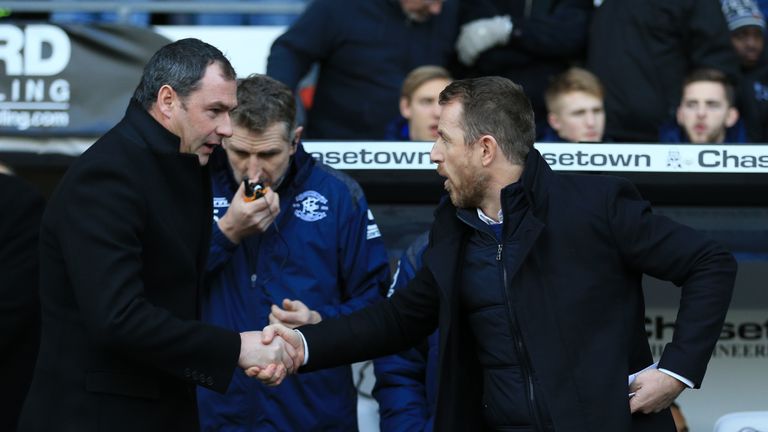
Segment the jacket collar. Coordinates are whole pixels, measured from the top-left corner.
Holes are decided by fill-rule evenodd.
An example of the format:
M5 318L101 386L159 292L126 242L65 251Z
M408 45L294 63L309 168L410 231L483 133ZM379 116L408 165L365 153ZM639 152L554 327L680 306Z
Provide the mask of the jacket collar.
M512 201L511 199L516 192L516 188L522 187L528 205L535 215L542 215L546 205L546 199L549 187L554 174L550 167L541 155L535 148L531 148L526 159L519 187L516 182L505 187L501 190L502 205ZM441 220L441 223L446 223L448 218L456 219L456 208L451 202L448 196L444 196L440 203L435 211L435 221Z
M132 98L126 111L125 118L127 122L131 123L141 139L151 151L159 153L180 154L180 138L167 129L153 118L145 108L136 100ZM190 155L196 158L198 155Z

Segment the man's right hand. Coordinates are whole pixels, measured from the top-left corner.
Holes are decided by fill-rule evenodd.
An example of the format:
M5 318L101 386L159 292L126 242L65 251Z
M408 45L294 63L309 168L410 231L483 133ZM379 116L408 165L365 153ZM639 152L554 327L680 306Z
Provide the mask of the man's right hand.
M239 244L242 239L249 235L264 233L280 212L279 195L270 188L266 189L265 195L261 198L248 202L244 200L244 185L241 183L233 198L227 211L218 221L219 228L226 237L235 244Z
M290 367L285 367L288 373L295 373L304 362L305 355L303 338L300 333L281 324L273 324L264 328L261 334L261 342L267 346L278 340L284 341L284 364L290 359L291 363ZM279 377L280 370L277 368L270 370L258 366L246 369L245 374L252 378L256 378L268 385L273 385L276 380L282 381L282 377Z
M240 332L241 342L241 350L237 365L246 370L249 377L257 377L264 383L272 386L280 384L286 375L291 373L297 369L294 360L296 354L291 346L288 346L282 338L270 336L269 342L264 342L262 332L256 331Z

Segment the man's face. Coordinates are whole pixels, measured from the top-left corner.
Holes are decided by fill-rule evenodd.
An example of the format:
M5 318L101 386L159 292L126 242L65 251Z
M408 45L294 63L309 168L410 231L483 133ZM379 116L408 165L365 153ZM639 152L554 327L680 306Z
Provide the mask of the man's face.
M410 100L402 98L400 106L401 114L408 120L410 139L414 141L434 141L437 137L437 128L440 115L441 107L438 103L439 94L451 81L440 78L428 81L423 84L414 91Z
M427 20L432 16L440 14L442 7L443 0L400 0L401 6L404 12L412 21L423 22Z
M172 108L171 124L170 128L181 140L180 153L193 153L198 155L200 165L205 165L211 153L216 146L221 144L223 138L232 136L232 127L229 112L237 106L236 91L236 80L226 80L221 74L220 66L215 63L208 66L197 90L193 91L183 100L179 98Z
M580 91L575 91L560 95L554 104L553 111L548 114L548 122L563 140L573 142L598 142L602 141L605 125L605 114L602 100L590 94Z
M444 187L449 193L452 203L458 208L476 208L480 206L489 181L487 177L482 174L477 145L467 147L464 141L464 130L460 122L463 110L462 104L458 102L451 102L443 106L438 128L438 137L433 146L430 155L431 161L437 164L437 171L439 175L445 178Z
M731 41L740 59L742 66L749 68L754 67L759 61L763 51L764 45L764 38L762 29L757 26L744 26L732 31L731 34Z
M706 81L698 81L685 86L681 103L677 111L677 121L685 130L691 142L699 144L706 143L723 143L725 136L726 128L734 125L738 119L738 112L729 105L724 88L721 83Z
M296 147L288 140L286 123L277 122L266 128L262 134L235 124L232 137L224 140L223 146L226 151L235 179L239 184L246 176L252 181L261 181L274 188L278 186L287 171L290 161L290 157L296 152Z

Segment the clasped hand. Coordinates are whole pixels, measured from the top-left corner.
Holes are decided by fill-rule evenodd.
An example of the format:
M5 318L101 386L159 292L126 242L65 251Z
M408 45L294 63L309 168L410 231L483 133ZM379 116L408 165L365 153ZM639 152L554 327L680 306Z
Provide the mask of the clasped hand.
M304 362L304 344L301 334L281 324L273 324L264 328L263 332L256 331L252 332L241 333L241 339L245 333L252 344L251 338L255 339L256 346L254 350L264 354L255 354L251 362L241 362L240 366L244 368L247 376L260 380L264 384L271 386L279 385L288 374L295 373ZM243 356L241 353L241 361Z
M303 341L300 353L282 337L271 333L268 340L264 337L263 332L257 331L241 332L241 349L238 364L241 368L245 369L248 376L257 378L265 384L272 386L280 384L287 374L294 373L303 361Z

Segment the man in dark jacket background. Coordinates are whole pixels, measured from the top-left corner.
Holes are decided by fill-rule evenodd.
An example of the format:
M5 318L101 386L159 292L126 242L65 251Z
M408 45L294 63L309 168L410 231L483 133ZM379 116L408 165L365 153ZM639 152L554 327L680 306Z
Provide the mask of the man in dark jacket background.
M306 137L313 139L366 140L380 140L384 138L388 123L396 117L401 84L407 73L418 66L429 64L446 66L453 57L453 43L456 37L458 2L438 0L316 0L309 3L306 10L289 29L274 42L268 59L267 74L294 89L314 62L320 65L313 101L306 120Z
M456 44L458 58L465 68L456 72L456 77L504 76L521 85L532 103L537 123L537 136L542 136L546 124L546 112L544 100L544 93L551 77L564 71L573 61L584 59L587 34L592 5L591 0L461 0L460 5L461 27Z
M740 80L738 60L730 42L729 32L718 0L682 0L678 1L654 0L603 0L592 15L588 52L588 68L597 75L605 88L605 103L607 123L606 135L616 142L657 142L659 129L667 119L672 118L681 96L680 84L688 73L698 68L713 68L722 71L736 85Z
M264 329L265 342L278 333L292 345L307 371L395 352L417 344L438 327L440 343L435 429L441 431L504 430L588 432L593 431L674 431L668 407L685 387L699 387L727 313L737 266L731 254L693 229L652 214L649 206L625 178L554 173L533 146L535 130L531 105L520 87L500 76L454 81L441 94L439 137L430 153L450 197L437 208L423 265L410 284L384 301L349 316L291 330L276 324ZM644 273L683 287L673 340L654 365L645 330L645 313L641 280Z
M259 332L243 332L242 334L196 321L210 234L210 181L205 166L213 149L232 133L229 113L237 105L235 72L220 50L197 39L184 39L162 47L145 66L144 73L122 120L75 161L61 180L43 216L40 236L40 301L42 306L42 332L37 364L19 424L19 431L192 431L197 429L195 384L224 392L238 367L263 366L266 373L277 369L291 369L292 363L279 366L282 341L269 348L261 344ZM284 371L278 370L276 383Z

